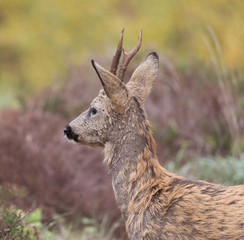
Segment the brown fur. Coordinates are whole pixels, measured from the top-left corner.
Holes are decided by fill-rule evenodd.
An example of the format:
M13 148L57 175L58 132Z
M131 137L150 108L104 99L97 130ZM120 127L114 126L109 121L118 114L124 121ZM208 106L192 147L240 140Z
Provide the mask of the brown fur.
M155 85L158 74L158 55L152 52L136 70L126 85L115 76L104 69L94 62L93 63L104 88L91 104L91 108L83 113L68 125L73 132L69 137L77 142L94 146L105 146L105 160L112 178L113 188L116 200L126 223L126 230L130 239L148 239L183 240L226 239L239 240L244 239L244 186L223 186L200 181L191 181L175 175L162 168L157 159L155 143L150 130L150 125L145 115L144 106L145 99ZM96 113L91 112L95 107Z

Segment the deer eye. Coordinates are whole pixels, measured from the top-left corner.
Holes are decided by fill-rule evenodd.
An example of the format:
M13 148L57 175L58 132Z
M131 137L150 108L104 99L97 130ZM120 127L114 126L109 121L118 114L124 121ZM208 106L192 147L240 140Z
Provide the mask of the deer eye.
M89 116L93 116L96 115L97 111L96 108L91 107L89 110Z

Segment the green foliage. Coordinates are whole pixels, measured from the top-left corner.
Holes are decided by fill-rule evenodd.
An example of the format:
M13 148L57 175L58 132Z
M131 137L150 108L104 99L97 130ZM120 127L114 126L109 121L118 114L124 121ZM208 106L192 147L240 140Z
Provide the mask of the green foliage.
M225 158L221 157L217 158L212 157L206 158L198 158L194 161L190 161L187 163L179 167L177 162L175 163L170 162L167 167L170 170L174 170L180 175L196 180L204 180L217 183L228 185L233 185L244 184L244 153L238 158L232 157L230 156ZM177 165L178 167L171 167Z
M29 239L28 237L29 233L25 230L23 219L23 212L13 206L9 206L10 201L18 197L20 198L26 195L27 193L25 189L26 188L21 188L14 185L8 185L4 186L0 185L0 239L7 239L22 240Z
M25 197L27 193L26 189L22 187L18 187L14 185L7 185L5 186L0 186L0 239L13 240L23 240L38 239L39 234L39 230L42 226L42 213L40 209L37 209L30 213L26 213L10 203L13 199Z
M40 228L42 224L41 225L42 217L42 213L41 209L36 209L28 215L26 216L25 221L27 224L31 224L37 228Z
M120 222L116 222L111 225L109 222L109 218L106 216L100 224L95 218L88 218L84 217L76 224L73 223L69 224L65 221L65 216L68 214L58 215L54 215L52 220L47 223L43 223L43 217L42 210L39 208L27 213L13 206L8 206L4 204L0 208L0 239L7 240L34 240L38 239L47 240L54 240L58 239L62 240L73 239L71 240L85 239L110 240L114 239L114 232L120 224ZM19 191L15 192L12 189L10 194L4 195L9 190L5 187L1 187L1 195L6 200L16 196L21 197L23 193Z
M114 231L119 227L120 223L119 221L115 222L111 225L110 223L109 225L109 219L108 217L104 217L103 221L100 223L99 224L95 218L89 219L91 218L82 218L81 222L82 222L83 227L82 234L82 239L88 239L86 238L93 239L97 239L110 240L114 239Z
M215 158L217 159L209 158L200 158L193 162L192 165L192 172L195 176L199 176L199 178L204 180L211 181L212 181L223 184L232 185L244 184L244 154L239 158L230 157L222 158Z
M85 62L92 52L98 53L103 51L103 55L112 56L111 48L114 49L121 29L125 26L126 30L125 46L129 49L135 42L139 30L143 28L144 43L146 47L165 53L165 49L171 54L176 56L179 62L185 62L188 58L197 57L209 61L209 54L203 39L208 34L205 27L209 26L213 28L224 49L223 60L231 67L243 67L244 59L243 50L244 32L239 30L243 28L243 21L244 1L195 1L191 0L186 2L182 0L166 1L155 0L125 1L116 0L100 1L91 0L87 1L72 0L68 1L60 0L41 1L21 0L17 1L1 0L0 5L0 95L5 97L0 102L0 106L19 106L16 102L6 100L15 94L24 95L51 84L54 78L61 78L68 64ZM3 87L4 83L12 86L7 88Z
M52 232L50 229L49 225L42 222L43 218L42 210L38 208L36 209L28 215L26 215L24 220L25 228L25 232L26 230L29 234L29 238L32 239L41 239L50 240L55 239L55 232Z
M0 217L1 215L0 222L0 238L3 239L26 240L29 239L28 237L29 233L25 231L25 226L24 228L23 220L21 212L16 210L17 209L11 209L3 208L0 212Z

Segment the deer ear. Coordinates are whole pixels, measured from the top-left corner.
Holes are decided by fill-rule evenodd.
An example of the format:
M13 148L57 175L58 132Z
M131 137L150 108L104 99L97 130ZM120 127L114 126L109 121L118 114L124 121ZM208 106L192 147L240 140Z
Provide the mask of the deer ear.
M111 100L112 108L119 113L123 113L127 110L129 103L129 94L125 84L117 77L113 74L102 67L93 60L92 59L92 64L101 82L103 87L106 94L110 99Z
M149 95L157 81L159 70L159 59L157 53L153 52L146 57L146 58L137 68L134 72L130 80L127 84L126 86L131 95L131 96L135 96L139 100L140 104L144 104L145 101L147 96Z

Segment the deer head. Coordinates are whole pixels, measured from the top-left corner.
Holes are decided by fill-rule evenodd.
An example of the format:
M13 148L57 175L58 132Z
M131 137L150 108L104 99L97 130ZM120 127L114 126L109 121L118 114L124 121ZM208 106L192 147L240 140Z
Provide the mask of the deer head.
M78 143L94 146L103 146L107 143L116 141L129 131L133 131L129 127L134 125L135 129L140 118L144 118L144 103L146 98L151 91L157 79L158 73L158 55L152 51L146 58L137 68L132 75L128 83L126 85L123 81L125 71L130 61L140 48L142 39L142 30L140 33L138 42L135 48L127 54L122 48L122 45L124 29L123 28L120 38L117 50L112 62L110 71L106 70L93 60L92 59L92 64L101 82L103 88L98 95L92 102L89 108L65 127L64 132L67 138ZM117 75L116 74L120 56L123 51L123 60Z

